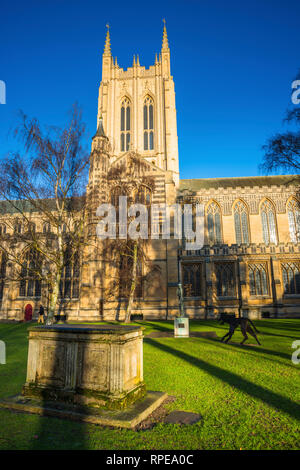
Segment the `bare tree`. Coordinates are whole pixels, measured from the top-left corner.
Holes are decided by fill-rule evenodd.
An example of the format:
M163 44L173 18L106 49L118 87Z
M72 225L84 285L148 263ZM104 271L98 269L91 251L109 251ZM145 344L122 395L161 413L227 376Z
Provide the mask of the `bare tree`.
M148 255L148 251L150 240L142 237L134 239L127 238L123 240L117 236L116 239L109 239L105 241L103 251L105 258L113 262L115 268L113 273L110 274L110 281L105 291L106 298L114 299L122 297L126 303L125 324L130 322L135 295L142 287L145 281L149 282L154 275L160 271L159 267L153 263ZM130 160L130 168L124 171L124 168L112 167L109 171L107 177L107 196L110 201L117 209L118 216L118 200L119 196L127 196L128 204L135 203L145 204L148 209L148 215L151 204L151 196L154 186L153 178L146 176L139 177L135 175L133 169L135 165L139 165L141 161L138 156L131 155ZM128 222L132 221L129 217ZM144 269L144 276L142 272Z
M58 301L62 274L66 263L73 259L87 241L85 234L85 188L88 170L89 154L83 147L82 143L85 136L85 130L80 109L75 104L70 113L67 124L63 128L53 127L43 128L37 119L31 119L20 112L20 122L15 131L15 135L24 145L24 153L11 153L0 164L0 208L1 220L4 221L5 229L0 232L0 246L8 263L14 266L10 273L11 278L20 279L26 275L46 283L50 290L50 297L47 323L52 324ZM24 268L28 251L34 259L29 260L29 269L26 273ZM37 222L42 229L37 231Z
M300 173L300 106L287 110L285 120L284 118L284 123L291 125L291 129L281 133L278 133L271 137L263 147L265 154L261 165L260 166L261 170L266 173L270 173L280 171L285 173L288 172L294 174ZM300 78L300 72L297 77Z

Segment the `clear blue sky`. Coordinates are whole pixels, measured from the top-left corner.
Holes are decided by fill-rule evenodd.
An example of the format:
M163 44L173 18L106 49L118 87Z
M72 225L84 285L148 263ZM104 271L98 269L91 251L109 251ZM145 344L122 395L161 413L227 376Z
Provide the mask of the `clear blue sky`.
M261 147L269 136L281 129L283 116L290 103L291 83L300 68L300 0L214 0L131 1L53 0L20 1L1 2L0 51L0 80L5 80L7 87L7 105L0 105L0 157L15 145L7 133L14 124L18 108L47 124L62 124L73 102L77 101L82 106L90 137L95 133L99 81L101 77L101 62L107 22L111 25L112 52L121 67L131 66L133 54L139 53L141 64L148 68L154 61L155 52L160 52L162 37L162 18L166 17L171 55L171 71L175 81L181 178L195 178L257 175L262 155Z

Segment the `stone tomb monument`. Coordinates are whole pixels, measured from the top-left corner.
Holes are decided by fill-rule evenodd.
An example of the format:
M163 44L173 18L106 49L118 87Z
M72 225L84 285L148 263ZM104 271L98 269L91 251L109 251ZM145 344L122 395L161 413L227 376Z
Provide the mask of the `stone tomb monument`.
M29 345L26 383L23 387L22 396L13 397L1 401L0 406L36 413L63 417L113 426L134 427L152 413L165 399L167 395L160 392L147 392L143 378L143 333L141 327L111 325L113 326L63 325L61 326L37 326L29 328Z

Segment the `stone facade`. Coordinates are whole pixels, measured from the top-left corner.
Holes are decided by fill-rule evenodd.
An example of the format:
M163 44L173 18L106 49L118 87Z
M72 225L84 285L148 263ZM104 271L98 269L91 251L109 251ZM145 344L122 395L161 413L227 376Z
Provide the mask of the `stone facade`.
M299 179L295 176L282 176L219 178L179 180L179 166L174 83L170 67L170 52L166 29L164 25L162 50L149 70L141 66L137 57L130 68L123 70L112 57L108 30L102 62L102 78L99 89L98 120L97 132L92 141L91 161L87 194L90 199L91 220L95 217L96 207L103 202L110 202L111 187L107 175L111 169L118 168L126 175L130 191L134 191L132 181L141 186L145 177L152 178L151 203L199 203L205 206L205 232L204 245L199 251L186 251L185 241L172 238L152 240L147 249L149 258L160 269L156 276L148 282L146 268L142 266L144 280L141 295L134 301L133 312L147 319L169 319L178 314L177 284L180 279L184 288L186 311L191 318L213 317L220 312L233 312L254 317L269 316L300 316L300 224L298 195ZM76 295L61 300L62 308L70 320L112 320L124 318L126 303L122 298L108 299L105 293L107 285L117 268L103 256L102 242L96 239L96 244L86 248L82 255ZM39 303L46 305L47 287L42 285L39 296L21 296L19 282L8 282L0 270L0 293L1 301L0 318L23 319L25 304L32 304L36 316ZM42 220L36 213L35 224L42 237ZM2 212L2 218L15 216Z

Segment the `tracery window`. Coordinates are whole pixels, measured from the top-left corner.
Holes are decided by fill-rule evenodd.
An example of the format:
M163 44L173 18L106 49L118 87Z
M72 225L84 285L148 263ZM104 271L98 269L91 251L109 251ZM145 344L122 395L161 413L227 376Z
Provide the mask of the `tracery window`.
M248 244L250 241L249 232L248 213L247 208L245 203L241 201L237 201L237 202L234 206L234 219L236 239L236 243L239 244L244 243Z
M64 257L64 265L60 282L60 294L61 298L79 298L79 291L80 269L80 262L78 253L75 253L72 257L70 250L66 250Z
M208 235L209 243L222 243L222 236L221 217L221 213L220 208L217 203L213 202L211 202L208 207L206 212L207 214L207 223Z
M121 129L120 136L120 147L122 152L127 151L130 149L130 142L131 120L131 115L130 117L131 111L130 102L128 98L126 97L122 100L121 107L121 116L120 131Z
M217 287L217 295L224 297L235 297L235 277L234 262L229 262L227 263L216 263L215 267L216 271Z
M288 214L289 227L291 240L292 242L296 243L300 241L300 207L299 202L294 199L292 199L288 204L287 208Z
M249 273L249 277L250 295L257 296L268 295L269 291L268 286L268 278L266 265L262 263L257 263L255 264L249 264L248 267Z
M20 297L41 297L41 282L39 278L38 274L40 263L40 258L38 254L35 250L31 249L26 252L24 257L24 261L21 268L21 278L20 282L19 293Z
M151 97L147 96L144 101L143 113L144 123L144 150L153 150L154 148L154 109L153 100Z
M284 288L284 293L287 294L300 294L300 264L295 262L291 262L289 263L282 263L281 265L282 269L282 273Z
M188 264L182 265L183 292L185 297L201 297L201 269L202 265L199 263L194 263L192 264Z
M5 281L6 269L6 257L4 253L0 251L0 300L2 300L3 296L4 285Z
M267 200L263 202L261 208L261 218L263 234L263 239L264 243L268 245L268 244L273 243L277 244L277 237L276 220L274 206L270 201Z

